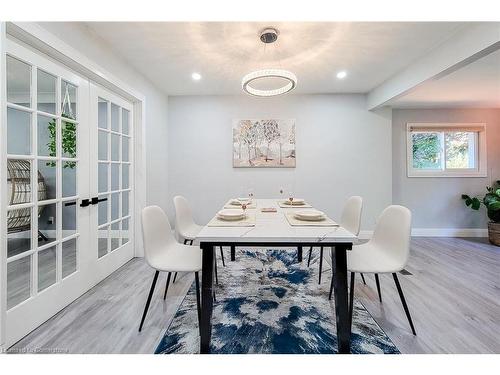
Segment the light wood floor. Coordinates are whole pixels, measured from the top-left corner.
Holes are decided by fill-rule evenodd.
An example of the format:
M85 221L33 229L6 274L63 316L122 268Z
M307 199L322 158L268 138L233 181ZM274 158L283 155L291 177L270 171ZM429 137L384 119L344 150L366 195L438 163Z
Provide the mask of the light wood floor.
M406 269L414 275L407 276L398 275L410 310L417 333L416 337L412 335L391 275L382 275L380 279L382 292L383 304L378 301L374 277L367 277L367 286L363 286L359 279L356 288L356 295L379 324L403 353L500 353L500 248L491 245L484 239L442 238L418 238L412 240L411 257Z
M391 276L381 275L383 304L379 304L373 277L367 274L365 287L358 278L355 291L357 297L403 353L500 353L500 248L489 245L485 239L425 238L412 239L412 251L407 270L413 274L399 276L417 331L416 338L412 335ZM166 303L162 298L166 275L161 276L142 333L137 332L139 321L152 278L153 272L142 259L134 259L12 347L12 352L29 348L57 349L71 353L152 353L164 332L193 279L193 274L182 275L169 291ZM329 277L325 277L323 282L329 283Z

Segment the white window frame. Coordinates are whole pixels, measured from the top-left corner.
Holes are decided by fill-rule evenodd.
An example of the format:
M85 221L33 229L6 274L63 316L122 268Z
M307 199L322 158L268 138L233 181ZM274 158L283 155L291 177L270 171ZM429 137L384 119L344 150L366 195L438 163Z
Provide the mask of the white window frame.
M487 177L487 154L486 127L486 123L407 123L406 133L407 153L407 176L411 178L414 177ZM442 170L425 170L413 168L413 156L412 127L423 128L427 131L432 132L442 132L443 128L453 131L460 128L472 128L477 129L476 148L475 158L477 158L477 168L455 169L446 169L445 164L445 159L444 157ZM445 154L446 150L442 153Z

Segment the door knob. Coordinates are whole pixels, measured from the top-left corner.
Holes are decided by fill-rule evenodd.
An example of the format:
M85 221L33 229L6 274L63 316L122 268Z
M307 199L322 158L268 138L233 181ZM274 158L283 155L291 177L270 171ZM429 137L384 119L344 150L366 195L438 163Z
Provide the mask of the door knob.
M108 200L107 198L103 198L99 199L98 197L93 197L91 201L91 204L94 205L99 203L100 202L106 201Z
M82 201L80 205L80 207L86 207L90 205L90 200L88 199L82 199Z

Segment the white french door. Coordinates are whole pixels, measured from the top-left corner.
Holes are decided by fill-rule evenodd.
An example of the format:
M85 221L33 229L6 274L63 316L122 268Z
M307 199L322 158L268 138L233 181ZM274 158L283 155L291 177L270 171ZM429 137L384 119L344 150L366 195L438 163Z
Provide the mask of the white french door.
M7 277L6 294L7 298L5 347L9 347L133 257L133 159L133 116L131 103L93 84L64 66L33 50L7 39L6 50L6 71L1 74L6 78L7 94L6 106L7 118L6 124L2 124L1 136L7 136L7 149L2 158L7 167L7 181L3 181L1 188L8 200L1 208L7 211L7 230L5 242Z
M91 158L90 189L92 197L97 204L91 211L92 242L91 247L95 253L97 261L94 268L101 280L134 256L133 241L133 167L133 141L133 128L131 124L133 117L133 107L131 103L111 92L91 82L90 92L91 114L91 139L98 141L91 144L90 151Z
M7 291L6 346L11 345L80 295L86 290L88 275L85 271L92 260L87 250L90 245L90 212L79 207L81 200L89 195L89 161L87 157L89 145L88 108L88 81L50 60L8 39L6 63L7 103L7 122L6 126L7 146L7 184L3 186L7 191Z

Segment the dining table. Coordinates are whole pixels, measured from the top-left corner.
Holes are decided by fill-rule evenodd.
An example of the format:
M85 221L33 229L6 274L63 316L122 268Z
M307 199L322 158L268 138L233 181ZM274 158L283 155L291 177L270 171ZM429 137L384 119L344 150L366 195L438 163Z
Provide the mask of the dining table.
M291 205L285 208L284 199L253 199L252 208L245 211L253 219L252 224L239 226L228 223L228 226L206 224L196 237L202 251L202 288L200 342L200 353L205 354L210 352L212 329L214 274L215 249L221 246L230 247L232 252L232 260L234 260L234 249L238 247L250 248L255 247L283 248L284 250L292 248L297 249L297 261L302 262L302 247L331 247L334 284L334 293L335 313L338 349L338 353L350 353L351 324L349 316L347 278L347 253L358 240L356 236L339 225L317 226L304 222L304 225L292 225L289 218L295 211L309 209ZM324 303L329 303L327 295ZM241 210L241 206L234 208ZM264 210L274 212L263 212Z

